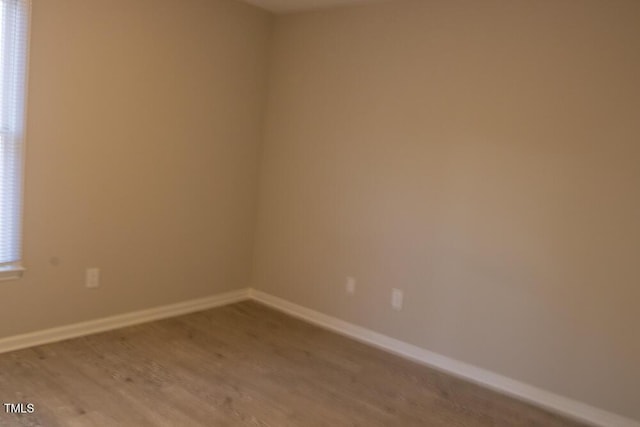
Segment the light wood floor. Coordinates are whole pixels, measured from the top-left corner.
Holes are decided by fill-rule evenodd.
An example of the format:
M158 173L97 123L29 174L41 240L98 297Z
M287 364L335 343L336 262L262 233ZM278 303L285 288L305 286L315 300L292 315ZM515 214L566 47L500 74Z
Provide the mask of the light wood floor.
M524 426L566 427L578 425L548 413L299 321L252 302L243 303L91 336L0 355L0 402L28 402L36 404L36 413L29 415L11 415L0 412L1 426L263 426L283 427L292 426Z

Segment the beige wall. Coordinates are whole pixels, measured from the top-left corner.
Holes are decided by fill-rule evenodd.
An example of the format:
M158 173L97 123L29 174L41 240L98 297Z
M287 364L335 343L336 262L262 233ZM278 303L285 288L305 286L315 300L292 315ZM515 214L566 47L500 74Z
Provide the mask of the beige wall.
M276 21L263 163L254 285L261 290L458 359L624 415L640 419L640 341L638 337L640 289L640 166L640 1L558 0L529 1L497 0L414 0L278 17ZM388 305L392 286L406 291L405 310L395 313ZM357 295L347 299L343 288L347 274L358 278Z
M230 0L34 0L33 7L24 236L24 261L27 271L23 280L0 283L0 336L6 336L208 295L249 286L255 217L257 165L266 85L267 46L272 25L270 14ZM93 266L102 268L102 287L96 291L84 288L84 268Z
M640 251L640 143L640 3L634 0L599 1L409 0L280 17L276 21L269 83L267 65L272 19L269 14L231 0L34 0L29 105L24 239L25 278L0 284L0 337L131 311L241 288L250 284L260 150L261 187L253 282L260 289L458 359L640 420L640 342L638 338L640 283L637 255ZM103 287L94 291L84 288L84 268L101 267ZM391 286L406 291L405 310L396 313L388 307ZM358 278L357 295L346 299L343 287L347 274ZM268 82L270 89L264 147L260 147Z

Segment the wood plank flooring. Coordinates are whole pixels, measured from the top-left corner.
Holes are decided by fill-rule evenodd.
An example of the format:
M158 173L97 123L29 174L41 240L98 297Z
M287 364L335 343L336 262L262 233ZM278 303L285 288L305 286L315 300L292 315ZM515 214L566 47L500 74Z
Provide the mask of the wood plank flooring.
M334 426L448 426L522 426L575 427L580 425L538 409L297 320L253 302L243 302L234 305L81 338L0 355L0 402L35 403L35 413L20 415L6 414L0 406L0 426L141 426Z

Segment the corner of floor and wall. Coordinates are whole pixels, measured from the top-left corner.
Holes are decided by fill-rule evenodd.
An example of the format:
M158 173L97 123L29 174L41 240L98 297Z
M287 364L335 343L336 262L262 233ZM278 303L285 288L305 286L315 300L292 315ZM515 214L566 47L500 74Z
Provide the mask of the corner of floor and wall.
M227 0L117 0L102 2L33 0L24 215L24 279L0 283L0 298L9 304L0 311L0 351L251 298L345 334L601 427L640 427L640 344L635 327L640 321L637 255L640 251L639 135L640 3L634 0L529 2L454 0L402 0L275 16L254 7ZM87 290L83 278L87 267L101 268L101 287ZM403 291L402 308L391 307L392 289ZM352 293L346 292L347 278L352 278Z

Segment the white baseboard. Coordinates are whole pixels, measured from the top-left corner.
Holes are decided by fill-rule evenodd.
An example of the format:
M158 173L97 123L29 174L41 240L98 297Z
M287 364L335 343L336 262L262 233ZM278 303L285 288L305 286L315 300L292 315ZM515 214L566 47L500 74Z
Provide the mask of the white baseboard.
M69 339L152 321L177 316L246 300L250 294L248 288L203 298L173 304L89 321L0 339L0 354L7 352Z
M502 393L515 397L564 416L599 427L640 427L640 422L583 403L527 384L463 362L435 353L319 312L251 288L249 294L250 298L283 312L306 321L376 347L415 361Z
M285 300L254 289L245 289L203 298L60 327L6 338L0 339L0 354L7 352L83 336L133 325L172 317L252 299L295 317L390 352L500 392L520 399L562 415L599 427L640 427L640 422L553 393L424 349Z

